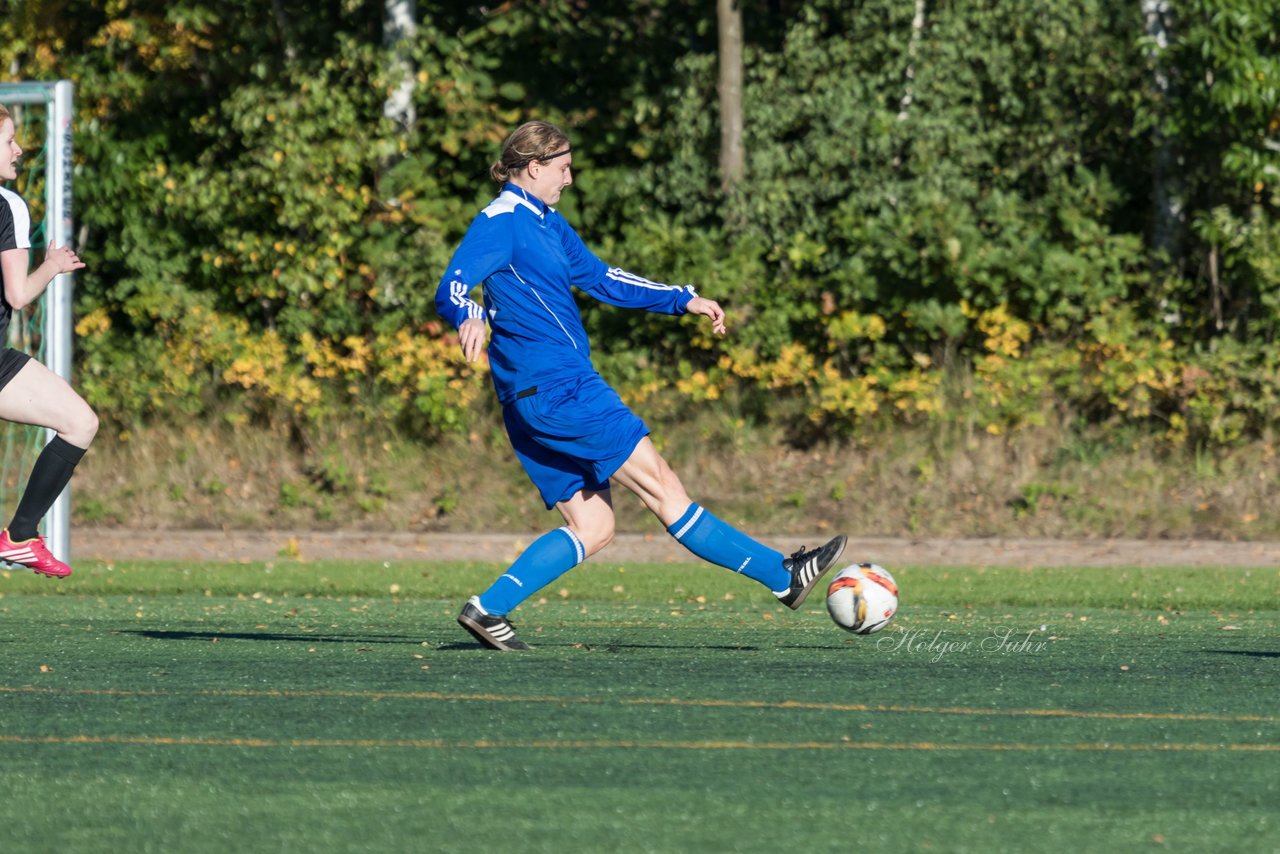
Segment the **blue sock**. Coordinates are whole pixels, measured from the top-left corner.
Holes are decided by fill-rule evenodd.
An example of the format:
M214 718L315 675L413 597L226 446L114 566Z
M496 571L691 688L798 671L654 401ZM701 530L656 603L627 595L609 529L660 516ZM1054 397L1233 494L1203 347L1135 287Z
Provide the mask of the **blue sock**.
M567 527L562 527L544 534L532 543L517 559L508 570L479 597L481 608L490 615L505 616L527 598L584 560L585 551L580 539Z
M786 590L790 583L790 574L783 569L783 555L759 543L716 517L695 502L667 530L678 542L694 554L707 561L743 574L759 582L775 592Z

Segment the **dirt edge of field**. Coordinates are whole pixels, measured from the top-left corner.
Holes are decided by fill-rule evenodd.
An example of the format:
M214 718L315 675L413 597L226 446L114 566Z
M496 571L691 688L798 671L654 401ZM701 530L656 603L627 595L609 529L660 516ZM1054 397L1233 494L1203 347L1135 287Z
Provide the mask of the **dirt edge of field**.
M364 531L204 530L150 530L79 527L73 530L71 547L73 558L107 561L142 560L238 561L360 559L410 561L448 560L506 562L518 555L536 534L378 533ZM1238 566L1263 567L1280 566L1280 542L1236 542L1197 540L1154 541L1110 539L1084 540L851 538L842 558L847 562L869 561L890 567L904 565L1044 567L1061 566ZM595 563L672 562L697 561L666 535L619 534L609 547L590 560ZM809 537L761 537L762 541L784 553L820 543L827 535Z

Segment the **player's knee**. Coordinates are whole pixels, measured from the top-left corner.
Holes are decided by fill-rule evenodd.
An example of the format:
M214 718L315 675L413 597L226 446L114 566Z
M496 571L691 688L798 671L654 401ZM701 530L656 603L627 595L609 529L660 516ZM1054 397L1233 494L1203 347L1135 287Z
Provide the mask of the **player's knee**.
M70 419L62 435L65 441L77 447L88 448L95 437L100 425L98 415L85 403L74 414Z
M610 514L592 520L590 525L586 526L584 530L578 532L587 556L593 555L609 545L613 541L615 534L614 517Z

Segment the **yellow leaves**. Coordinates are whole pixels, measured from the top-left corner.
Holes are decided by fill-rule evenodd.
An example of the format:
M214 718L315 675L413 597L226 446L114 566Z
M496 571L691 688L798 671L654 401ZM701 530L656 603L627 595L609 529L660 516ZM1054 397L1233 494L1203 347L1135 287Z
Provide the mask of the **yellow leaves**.
M760 365L754 373L763 387L777 389L803 385L817 375L816 359L802 343L792 343L784 346L774 362Z
M854 419L871 415L879 411L884 395L877 386L878 382L875 376L860 376L843 379L828 362L824 372L823 380L818 390L818 411L810 411L810 420L818 420L822 414L835 415Z
M1031 340L1031 326L1010 314L1007 305L1001 305L978 314L977 326L985 336L984 345L988 351L1012 357L1017 357L1025 344Z
M108 22L89 43L93 46L98 47L105 46L113 42L131 42L135 34L135 27L132 21L125 19L117 19Z
M358 376L366 374L370 368L370 357L372 352L369 342L358 336L348 336L341 341L340 345L330 341L316 341L312 335L303 335L305 359L314 376L321 378L334 378L342 376Z
M133 53L149 71L160 72L188 69L194 65L197 55L212 50L213 42L206 34L180 23L171 23L164 17L138 17L137 10L122 8L117 12L107 11L112 15L119 15L106 23L88 42L94 48L107 48L120 53ZM140 28L135 21L142 23Z
M834 342L868 341L877 341L883 338L887 331L887 326L882 317L873 314L865 315L855 311L846 311L831 319L827 326L828 337Z
M102 308L98 308L81 318L75 327L75 334L80 337L86 337L102 334L110 330L112 324L108 312Z
M720 387L710 381L706 372L702 371L696 371L689 377L678 380L676 384L677 390L691 399L698 402L720 399L721 395Z

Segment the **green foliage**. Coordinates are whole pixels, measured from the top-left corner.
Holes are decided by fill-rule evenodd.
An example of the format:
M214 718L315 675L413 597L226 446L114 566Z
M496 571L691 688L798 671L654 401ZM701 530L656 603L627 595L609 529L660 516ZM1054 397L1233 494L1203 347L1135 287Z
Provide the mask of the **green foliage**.
M1263 0L1177 0L1160 39L1133 4L999 0L928 4L918 27L911 4L828 0L744 5L747 181L727 194L720 189L716 25L712 8L663 0L421 6L417 37L400 51L382 44L382 3L342 0L322 16L300 2L141 3L65 0L57 12L17 1L0 23L0 65L17 78L71 77L77 84L77 208L90 267L78 279L78 386L113 423L228 415L306 425L352 417L429 436L468 428L490 396L433 312L434 288L453 248L491 190L486 169L511 127L533 116L563 124L574 138L577 181L562 207L602 258L654 278L695 285L729 309L730 338L718 341L701 324L582 303L600 371L661 418L731 396L738 417L783 422L792 441L855 435L871 421L948 423L999 433L1037 426L1053 411L1099 423L1139 425L1173 444L1229 443L1266 432L1278 412L1273 344L1280 326L1280 222L1276 218L1280 115L1276 12ZM1181 204L1179 240L1151 242L1161 193ZM407 80L416 118L407 129L383 115L386 98Z

